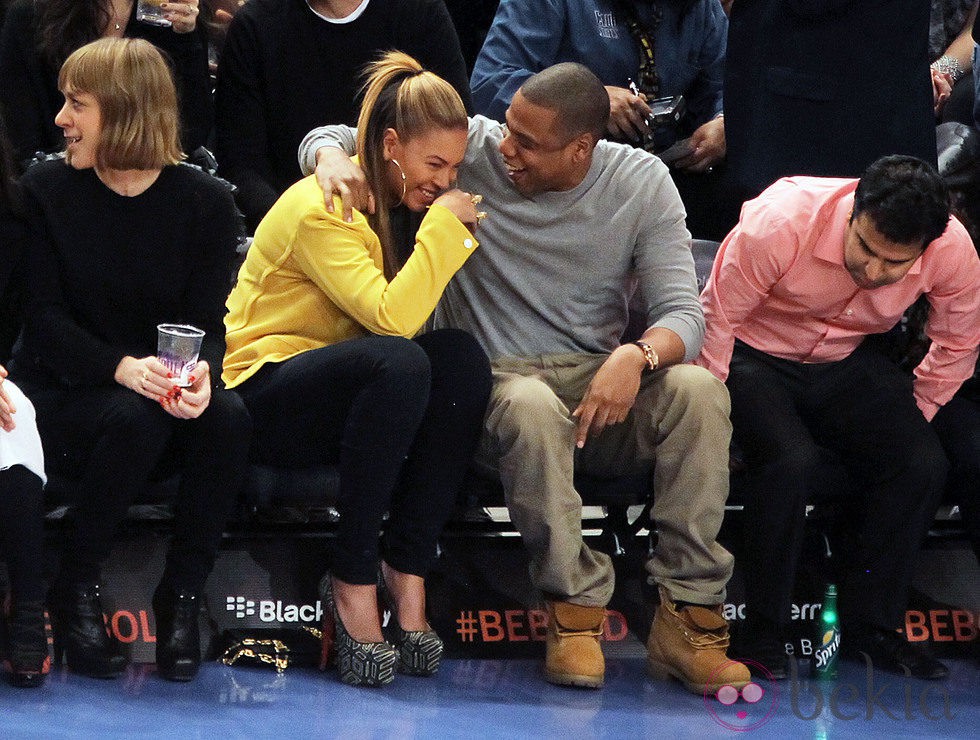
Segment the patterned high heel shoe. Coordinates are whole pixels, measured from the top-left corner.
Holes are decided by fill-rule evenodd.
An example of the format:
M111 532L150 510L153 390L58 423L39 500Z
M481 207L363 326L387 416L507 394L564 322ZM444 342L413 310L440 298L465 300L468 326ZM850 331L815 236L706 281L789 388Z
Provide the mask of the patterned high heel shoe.
M319 591L324 614L323 623L323 642L320 668L324 669L331 658L336 665L342 682L351 685L377 687L393 682L397 652L395 648L386 641L361 643L351 637L340 618L332 593L331 578L329 572L320 580Z
M389 608L391 615L386 629L386 636L398 651L398 671L408 675L427 677L434 675L438 670L445 644L434 630L405 631L400 625L394 598L384 579L383 573L379 570L379 589L383 601Z
M41 687L50 668L50 659L45 631L44 605L43 601L21 601L14 599L12 605L9 599L5 605L0 623L4 632L2 640L5 648L4 668L12 685L22 688Z

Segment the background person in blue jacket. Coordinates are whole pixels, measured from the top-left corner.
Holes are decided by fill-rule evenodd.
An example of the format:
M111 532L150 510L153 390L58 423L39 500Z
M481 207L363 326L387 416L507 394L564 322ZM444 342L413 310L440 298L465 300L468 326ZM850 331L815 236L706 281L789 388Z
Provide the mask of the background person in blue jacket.
M718 0L502 0L470 77L475 111L501 121L516 90L532 75L553 64L570 61L586 65L602 82L610 96L609 138L639 145L649 130L646 121L651 111L649 102L658 97L684 96L685 112L676 126L676 139L691 139L676 159L654 148L671 167L671 173L686 206L688 227L696 237L721 239L725 230L715 223L715 186L726 151L722 91L728 22ZM631 81L637 85L640 95L630 89Z

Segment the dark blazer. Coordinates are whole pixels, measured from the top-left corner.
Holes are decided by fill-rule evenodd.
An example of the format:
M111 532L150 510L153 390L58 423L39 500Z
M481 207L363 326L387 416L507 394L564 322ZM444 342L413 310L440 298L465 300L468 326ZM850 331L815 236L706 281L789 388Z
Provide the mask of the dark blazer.
M867 165L882 155L898 153L915 155L936 164L935 124L928 52L930 0L736 0L730 21L725 82L725 119L729 178L738 198L752 198L778 178L790 175L859 176Z

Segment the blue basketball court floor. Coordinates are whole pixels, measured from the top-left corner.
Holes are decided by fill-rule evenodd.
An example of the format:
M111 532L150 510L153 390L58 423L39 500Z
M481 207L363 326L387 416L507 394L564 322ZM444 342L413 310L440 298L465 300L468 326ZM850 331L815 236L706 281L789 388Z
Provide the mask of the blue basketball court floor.
M22 690L0 685L0 737L7 738L333 738L635 738L774 737L783 738L920 737L977 738L980 725L980 669L976 660L961 658L950 661L951 677L941 682L908 680L854 663L843 663L839 677L833 682L814 682L803 676L773 685L760 681L761 697L750 704L741 697L732 705L686 692L680 685L647 678L643 656L609 658L606 685L602 690L566 689L543 682L538 660L446 660L437 676L428 679L398 676L392 685L378 690L340 685L335 672L292 666L279 675L270 667L232 667L206 662L197 680L188 684L173 684L158 678L152 665L133 665L124 677L114 681L87 679L57 668L41 690Z

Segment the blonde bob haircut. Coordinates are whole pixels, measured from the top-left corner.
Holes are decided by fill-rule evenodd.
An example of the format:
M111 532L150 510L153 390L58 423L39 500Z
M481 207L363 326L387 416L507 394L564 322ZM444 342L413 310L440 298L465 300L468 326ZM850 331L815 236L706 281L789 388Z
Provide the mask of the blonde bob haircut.
M93 96L100 107L101 131L96 156L98 168L124 170L152 170L180 162L185 157L180 148L177 97L170 68L159 50L147 40L133 38L103 38L80 47L67 58L60 71L58 85L62 93L85 93Z
M400 141L406 142L417 136L435 130L467 130L468 124L466 110L458 93L450 84L435 74L426 70L413 57L401 52L391 50L366 67L362 101L358 122L357 153L370 189L375 194L376 212L368 217L369 224L378 236L382 246L384 274L390 282L400 268L392 238L389 211L394 204L389 202L388 167L384 154L384 136L387 129L394 129Z

